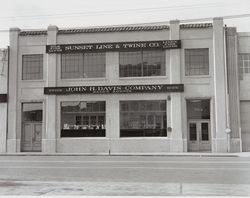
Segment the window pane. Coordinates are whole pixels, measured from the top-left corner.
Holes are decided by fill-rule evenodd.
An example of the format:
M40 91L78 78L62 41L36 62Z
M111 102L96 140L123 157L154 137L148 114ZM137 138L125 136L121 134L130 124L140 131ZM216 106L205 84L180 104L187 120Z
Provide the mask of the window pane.
M201 123L201 131L202 141L208 141L209 140L209 136L208 129L209 131L208 124L209 123Z
M77 101L75 102L62 102L61 105L61 137L105 137L105 102L103 101Z
M152 101L120 101L120 137L133 137L154 136L167 136L166 105L166 101L160 100L156 100Z
M189 127L190 141L196 141L197 139L197 128L196 123L191 123L190 122Z
M105 75L105 53L85 53L84 56L84 75L82 75L86 78L91 78L104 77Z
M186 76L195 75L208 75L209 73L209 49L205 48L206 49L203 48L199 49L185 49L185 74Z
M33 55L23 55L22 58L22 79L25 80L36 80L43 79L43 55L41 54L35 54Z
M141 51L120 52L120 65L119 67L120 77L126 77L145 76L161 76L165 75L165 51L161 50L157 50L143 51L139 50Z

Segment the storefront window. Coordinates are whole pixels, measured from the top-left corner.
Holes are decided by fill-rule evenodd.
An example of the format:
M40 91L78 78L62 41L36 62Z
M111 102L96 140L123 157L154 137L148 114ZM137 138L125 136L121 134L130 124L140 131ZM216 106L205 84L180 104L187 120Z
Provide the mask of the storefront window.
M61 105L61 137L105 137L105 102L103 101L87 101L89 102L83 101L78 101L74 102L62 102Z
M167 130L166 107L166 100L159 100L147 101L141 100L139 101L120 101L120 137L136 137L159 136L167 136Z
M120 69L119 74L120 72L120 77L130 77L151 76L164 76L165 74L165 51L163 50L142 50L138 51L120 52Z

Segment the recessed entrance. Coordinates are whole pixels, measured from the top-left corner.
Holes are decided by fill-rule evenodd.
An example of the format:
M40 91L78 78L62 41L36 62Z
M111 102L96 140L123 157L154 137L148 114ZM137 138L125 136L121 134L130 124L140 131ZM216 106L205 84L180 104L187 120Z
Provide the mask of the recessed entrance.
M21 151L26 152L40 152L42 147L41 145L42 141L42 103L23 103L22 108L22 126L21 147Z
M191 100L187 100L187 105L188 131L187 137L188 139L188 151L193 152L204 152L211 151L211 145L210 114L210 100L208 99L195 99Z

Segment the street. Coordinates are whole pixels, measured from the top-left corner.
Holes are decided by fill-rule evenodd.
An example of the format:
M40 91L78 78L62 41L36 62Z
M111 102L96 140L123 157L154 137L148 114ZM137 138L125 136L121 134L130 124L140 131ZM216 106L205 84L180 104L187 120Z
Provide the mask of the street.
M0 195L94 195L186 195L250 195L250 157L216 157L166 156L0 156Z

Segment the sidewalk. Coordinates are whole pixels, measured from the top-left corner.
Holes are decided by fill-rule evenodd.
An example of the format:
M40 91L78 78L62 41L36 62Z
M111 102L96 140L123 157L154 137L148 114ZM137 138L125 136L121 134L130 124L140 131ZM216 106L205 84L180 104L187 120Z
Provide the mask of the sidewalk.
M202 157L250 157L250 152L230 153L207 153L195 152L171 153L161 154L163 153L157 154L159 153L153 154L113 154L109 155L103 154L92 154L72 153L52 153L32 152L21 152L19 153L0 153L0 156L170 156L174 157L176 156L181 157L179 156Z
M10 195L27 195L36 196L40 195L47 196L54 196L58 195L69 196L77 195L98 196L166 196L211 196L250 196L250 185L246 184L211 184L189 183L146 183L124 182L51 182L29 181L0 181L0 196L5 195L5 196Z

